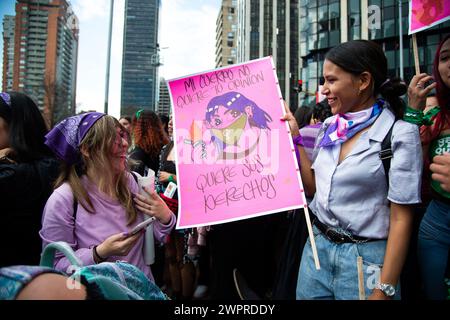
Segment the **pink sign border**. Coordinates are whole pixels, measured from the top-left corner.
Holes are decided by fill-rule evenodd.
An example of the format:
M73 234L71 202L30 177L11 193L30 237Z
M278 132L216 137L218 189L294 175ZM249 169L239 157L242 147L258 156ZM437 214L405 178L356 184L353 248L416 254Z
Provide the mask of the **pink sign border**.
M427 29L437 25L444 22L448 20L450 20L450 15L446 17L440 19L436 21L429 25L424 26L413 30L412 27L412 0L410 0L409 3L409 21L408 19L409 24L409 28L408 35L411 35L416 33Z
M307 203L301 178L300 171L296 157L294 146L292 139L289 139L289 142L297 174L297 181L301 190L300 195L302 204L287 207L283 207L275 210L265 211L239 217L235 217L228 219L223 219L211 222L185 225L180 223L182 214L180 209L182 206L182 192L178 192L178 199L179 203L178 218L176 224L176 229L180 229L207 226L242 220L260 216L268 215L270 214L307 207ZM166 80L166 83L169 89L169 93L171 101L171 110L173 125L176 129L176 116L174 110L175 105L171 90L170 89L169 82L178 80L211 72L244 65L265 60L270 60L277 86L281 110L284 116L286 113L280 88L278 84L278 79L272 56L256 59L241 63L214 69L204 71L184 76ZM176 131L174 129L173 136L176 165L177 173L178 171L178 148L177 143L178 139ZM287 120L285 123L285 127L290 137L290 128ZM181 190L181 181L178 179L178 189Z

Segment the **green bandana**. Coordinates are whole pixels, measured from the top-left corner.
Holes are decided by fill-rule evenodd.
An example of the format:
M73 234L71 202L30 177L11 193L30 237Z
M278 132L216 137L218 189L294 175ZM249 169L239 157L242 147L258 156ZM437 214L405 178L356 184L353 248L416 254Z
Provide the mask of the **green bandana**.
M227 145L237 145L238 142L244 130L247 121L247 117L244 113L240 118L227 127L223 129L212 129L213 134Z

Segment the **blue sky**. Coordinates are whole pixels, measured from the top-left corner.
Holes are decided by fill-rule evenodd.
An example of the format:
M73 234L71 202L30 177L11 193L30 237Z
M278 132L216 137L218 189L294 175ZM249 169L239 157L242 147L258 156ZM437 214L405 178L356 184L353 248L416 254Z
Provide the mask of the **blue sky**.
M160 75L168 79L174 78L214 68L215 37L216 21L222 0L162 0L160 30L160 46L167 49L162 50L163 65L160 69ZM80 25L77 82L77 104L79 109L85 110L90 109L103 111L105 91L105 81L109 15L109 0L71 0L72 7L79 20ZM114 20L109 93L109 114L118 117L120 112L120 87L124 9L125 0L114 0ZM2 18L6 14L15 14L14 4L16 0L0 0L0 14ZM3 39L0 36L0 48L2 53Z

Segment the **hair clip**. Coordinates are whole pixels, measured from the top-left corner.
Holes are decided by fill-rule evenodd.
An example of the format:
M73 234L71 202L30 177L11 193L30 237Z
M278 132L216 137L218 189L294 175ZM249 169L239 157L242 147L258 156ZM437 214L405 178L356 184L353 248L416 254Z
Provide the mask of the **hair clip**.
M387 84L391 82L391 81L388 77L379 87L380 89L386 85Z
M135 115L136 115L136 119L138 120L140 118L141 114L144 110L145 109L141 109L137 111Z

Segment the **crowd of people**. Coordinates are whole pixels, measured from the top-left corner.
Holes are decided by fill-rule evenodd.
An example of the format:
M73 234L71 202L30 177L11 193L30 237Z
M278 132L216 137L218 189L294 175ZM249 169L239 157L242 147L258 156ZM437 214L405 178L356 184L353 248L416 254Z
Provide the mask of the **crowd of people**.
M447 299L449 295L448 276L450 235L450 35L443 38L436 52L432 76L425 73L415 75L408 85L401 79L388 76L387 58L380 46L372 41L358 40L341 43L327 52L323 66L324 83L321 93L327 98L313 107L302 106L293 115L286 104L284 119L289 124L308 204L320 266L317 270L303 209L201 228L175 229L178 210L178 192L169 197L164 193L171 183L177 183L177 178L172 119L144 109L118 119L100 112L87 112L64 119L49 131L37 105L23 92L0 92L0 193L4 228L1 234L0 285L13 289L1 291L0 299L38 299L60 289L66 282L53 280L44 269L31 274L17 286L18 275L11 266L39 265L43 248L52 243L65 242L84 265L123 261L136 267L172 300L209 299L334 299L338 300ZM59 272L68 272L72 261L59 252L53 267ZM154 219L152 232L131 233L134 227L150 217ZM154 188L139 189L139 177L155 175ZM155 241L153 262L146 259L148 238ZM60 297L85 298L86 293L76 296L65 293ZM24 290L38 286L49 290Z

